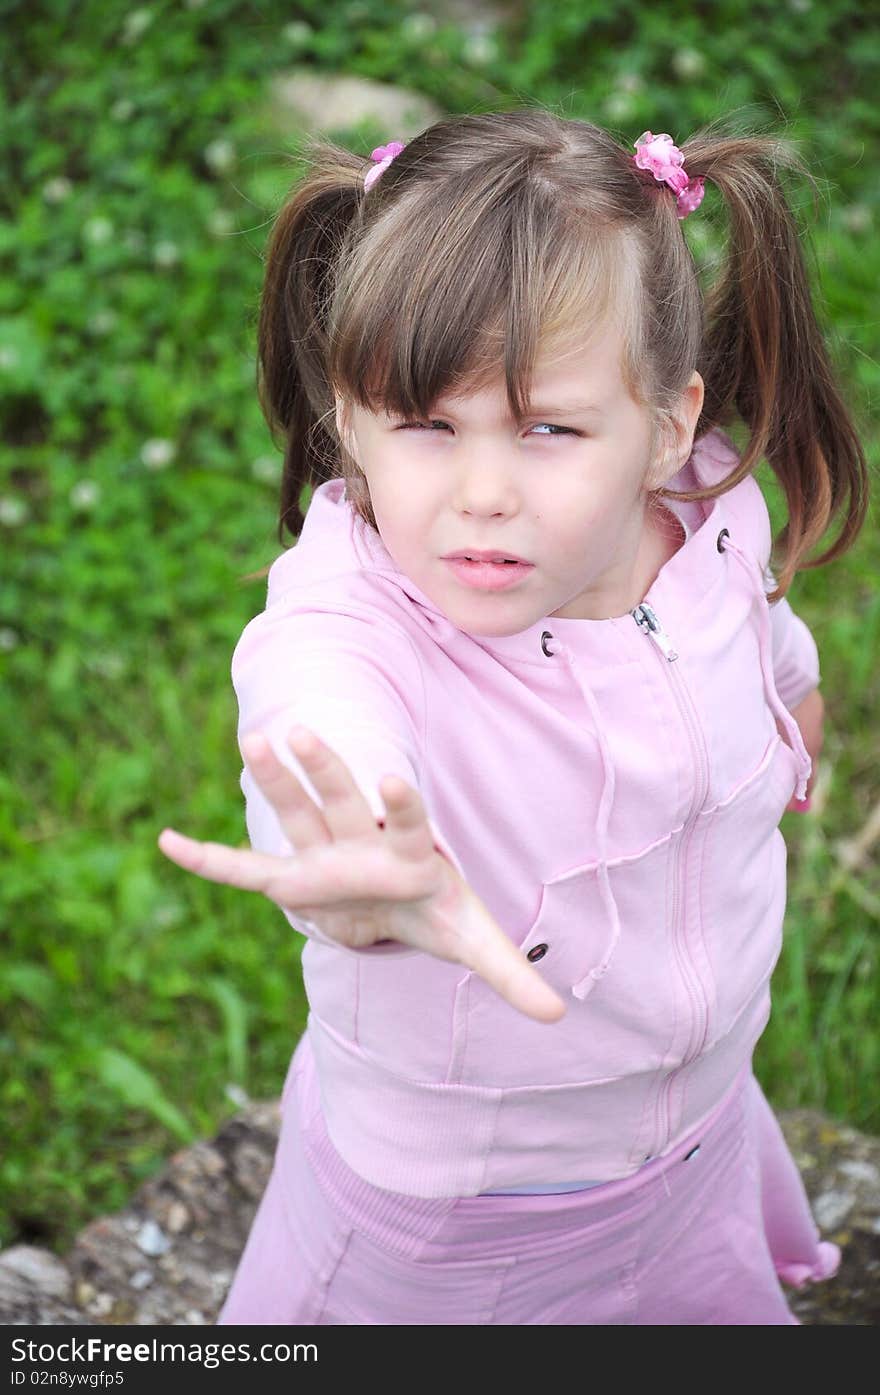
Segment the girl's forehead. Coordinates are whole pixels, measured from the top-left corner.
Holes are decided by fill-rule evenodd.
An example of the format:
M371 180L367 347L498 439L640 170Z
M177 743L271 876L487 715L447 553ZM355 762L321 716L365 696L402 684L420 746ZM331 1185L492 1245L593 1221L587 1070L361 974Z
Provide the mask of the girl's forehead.
M540 342L530 372L519 377L518 388L523 396L526 410L601 411L625 391L622 332L610 316L583 335L571 330ZM454 371L438 391L423 395L422 407L427 410L493 410L506 417L508 398L502 346L494 342L484 345L485 353L475 353L470 363ZM336 397L337 408L343 410L346 399L356 419L361 412L381 418L396 416L406 410L393 385L374 380L363 398L356 391L350 395L343 387Z
M536 406L544 404L577 408L600 407L619 390L622 383L622 371L616 346L609 341L601 344L580 345L565 352L539 355L527 387L530 403ZM503 368L499 365L494 372L487 372L438 396L437 404L463 402L478 398L486 400L506 398L506 386Z

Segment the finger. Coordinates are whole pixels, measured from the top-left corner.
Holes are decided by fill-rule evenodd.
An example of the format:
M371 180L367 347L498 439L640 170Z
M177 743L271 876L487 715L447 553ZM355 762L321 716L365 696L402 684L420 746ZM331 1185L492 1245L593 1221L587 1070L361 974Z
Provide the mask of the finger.
M278 758L264 732L253 732L241 740L242 754L258 785L277 813L282 830L290 843L298 850L332 841L332 835L322 812L304 788L297 776Z
M346 764L338 754L309 729L295 726L288 734L288 741L292 750L299 760L308 778L323 801L322 815L333 840L366 837L375 837L377 833L376 821L369 804Z
M278 882L279 875L287 869L291 860L249 850L233 849L218 843L195 840L170 828L162 829L157 841L160 850L170 859L185 869L208 880L270 895L270 888ZM292 875L286 879L294 891ZM297 904L308 904L303 897Z
M434 839L423 801L418 791L396 775L383 777L378 789L385 805L384 832L393 851L401 857L418 861L430 855L434 848Z
M400 896L394 897L395 888L389 884L387 861L383 856L381 841L377 839L372 857L352 857L351 849L331 844L311 849L307 859L287 856L280 857L244 849L233 849L221 844L195 840L166 827L159 836L158 846L164 854L187 870L212 881L262 893L281 907L293 910L302 908L337 907L346 903L382 899L407 899L410 894L405 886Z
M535 1020L550 1023L558 1020L567 1012L565 1003L494 921L488 917L484 933L475 937L470 943L468 952L469 966L512 1006Z
M525 958L505 937L506 942L514 953L509 960L503 953L498 953L476 970L510 1005L527 1016L541 1022L551 1023L559 1020L566 1013L566 1004Z

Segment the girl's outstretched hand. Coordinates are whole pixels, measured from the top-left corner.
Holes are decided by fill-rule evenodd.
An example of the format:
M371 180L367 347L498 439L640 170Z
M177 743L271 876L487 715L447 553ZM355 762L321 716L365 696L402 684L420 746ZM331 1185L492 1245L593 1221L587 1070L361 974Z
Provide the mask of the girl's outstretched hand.
M299 851L286 858L192 839L166 828L158 837L159 850L182 867L210 880L262 893L277 904L313 922L326 936L357 949L390 938L473 970L518 1011L541 1022L554 1022L565 1014L565 1004L508 937L453 865L438 852L420 795L397 776L385 777L379 788L387 811L382 829L346 765L336 753L305 728L295 728L287 735L291 747L323 801L322 809L310 797L291 771L277 759L266 737L254 732L242 741L243 754L257 783L276 811L286 838Z

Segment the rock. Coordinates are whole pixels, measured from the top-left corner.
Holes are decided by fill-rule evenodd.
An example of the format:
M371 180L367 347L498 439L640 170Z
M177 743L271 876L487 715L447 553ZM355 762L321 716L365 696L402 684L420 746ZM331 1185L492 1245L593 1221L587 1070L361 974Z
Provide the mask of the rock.
M822 1230L831 1230L839 1227L850 1213L855 1203L855 1196L845 1192L832 1190L817 1196L811 1205L816 1222Z
M449 113L416 90L355 75L327 73L304 67L280 71L270 80L266 116L269 124L285 134L293 127L304 131L339 132L369 119L385 130L385 139L398 138L407 140ZM438 0L431 11L409 16L408 24L416 49L429 47L438 27L454 23L465 35L465 59L478 64L493 52L493 32L515 17L517 6L510 0Z
M224 1124L215 1138L175 1152L163 1169L140 1188L124 1211L89 1223L65 1256L35 1246L15 1245L0 1253L0 1323L35 1325L133 1324L213 1325L226 1295L271 1168L280 1125L279 1103L254 1101ZM823 1235L843 1247L843 1261L837 1277L787 1294L791 1307L804 1325L875 1325L880 1314L880 1138L869 1137L811 1110L797 1110L777 1116L799 1168Z
M179 1234L187 1227L190 1221L190 1216L186 1207L182 1203L174 1201L169 1206L165 1220L165 1227L172 1234Z
M67 1299L72 1291L70 1274L61 1260L51 1252L38 1247L22 1244L13 1246L0 1253L0 1272L5 1271L13 1283L17 1277L54 1298Z
M170 1248L171 1241L154 1220L148 1219L141 1228L137 1238L137 1244L144 1254L154 1257L164 1253Z
M441 118L445 114L440 107L418 92L353 75L327 74L304 68L276 74L269 87L267 117L268 123L286 134L291 128L332 134L353 127L368 119L391 134L388 138L408 139Z

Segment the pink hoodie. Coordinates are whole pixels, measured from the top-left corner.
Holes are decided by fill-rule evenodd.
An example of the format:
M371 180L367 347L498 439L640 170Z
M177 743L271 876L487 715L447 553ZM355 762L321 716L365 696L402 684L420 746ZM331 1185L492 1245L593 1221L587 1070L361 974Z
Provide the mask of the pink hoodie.
M670 506L698 511L689 537L662 569L634 612L602 620L545 618L511 637L474 637L456 628L395 564L381 540L351 509L339 479L314 491L299 541L270 568L266 609L247 624L232 656L232 677L240 708L239 738L260 729L317 802L322 802L283 738L295 721L313 730L345 760L378 819L385 813L378 782L392 772L420 790L439 846L516 943L569 1005L562 1020L544 1025L514 1010L470 970L392 941L359 951L336 945L301 915L283 913L308 939L301 959L310 1009L308 1028L330 1140L348 1164L374 1186L424 1197L463 1196L546 1181L623 1178L697 1128L736 1080L770 1017L769 981L780 951L786 895L786 846L778 825L793 792L804 798L811 762L790 709L820 683L817 645L786 599L768 607L770 520L760 486L750 477L708 504ZM717 429L699 440L671 487L684 490L725 479L739 460L730 439ZM245 767L241 779L251 846L278 855L292 853L274 812Z

